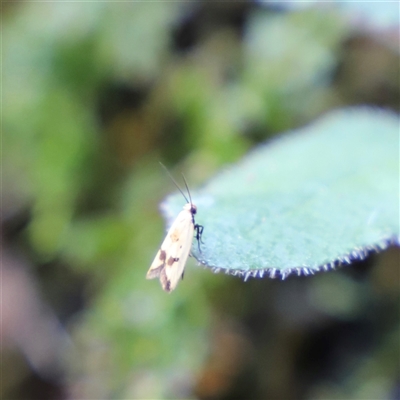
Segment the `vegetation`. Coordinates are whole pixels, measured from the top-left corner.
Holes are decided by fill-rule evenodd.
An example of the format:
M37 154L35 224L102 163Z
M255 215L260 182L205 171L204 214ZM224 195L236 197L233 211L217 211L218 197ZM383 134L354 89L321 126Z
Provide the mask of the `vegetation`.
M384 3L373 6L294 7L252 2L143 2L44 2L3 4L2 118L2 332L4 352L2 367L2 399L156 399L179 398L220 399L389 399L398 397L399 321L399 250L394 246L379 255L369 255L368 249L380 250L398 241L398 130L399 95L398 4ZM250 278L249 269L336 266L339 259L352 264L335 272L273 280L268 277L245 280L197 267L194 257L188 262L184 280L170 296L155 282L144 278L166 230L158 208L171 218L183 207L184 199L177 194L162 202L166 195L176 190L158 163L162 161L178 179L183 171L199 208L198 223L204 224L204 256L192 249L198 261ZM339 176L331 203L326 193L306 204L310 225L281 211L285 206L304 204L306 195L322 187L331 191L329 183L333 175ZM266 218L259 233L247 231L255 248L242 246L233 234L240 223ZM298 266L284 261L292 250L304 257ZM308 154L335 161L321 169ZM319 142L308 143L306 137L314 129L320 133ZM250 197L249 189L263 188L261 196ZM362 256L343 259L356 249ZM345 193L347 206L342 209L339 201ZM374 219L365 229L365 214ZM358 171L354 180L348 178L349 171ZM286 131L302 128L295 136ZM319 173L318 182L309 179ZM283 142L281 154L275 152Z

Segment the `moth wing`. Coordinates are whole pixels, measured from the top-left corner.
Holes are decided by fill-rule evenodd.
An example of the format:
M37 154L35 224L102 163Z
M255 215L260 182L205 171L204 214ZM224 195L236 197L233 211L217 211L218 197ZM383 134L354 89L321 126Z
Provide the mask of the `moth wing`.
M157 254L152 263L146 275L146 279L153 279L159 277L161 271L165 264L165 257L163 250L160 249L157 253ZM163 244L166 241L164 240Z
M156 278L160 276L161 272L164 268L165 267L166 255L167 254L165 249L167 249L171 247L171 240L168 231L168 233L162 244L160 249L157 253L146 275L146 279L152 279Z
M147 273L146 278L151 279L159 277L162 286L164 290L169 292L175 289L181 277L190 251L193 238L194 227L193 222L193 218L191 212L187 210L182 210L170 228L160 248Z
M165 284L161 282L165 291L171 291L175 289L182 276L191 249L193 238L194 226L191 212L186 212L188 213L187 217L183 220L178 228L180 233L178 241L173 241L171 250L167 255L165 270L165 278L166 276ZM175 235L173 231L171 235ZM161 281L162 276L160 276Z

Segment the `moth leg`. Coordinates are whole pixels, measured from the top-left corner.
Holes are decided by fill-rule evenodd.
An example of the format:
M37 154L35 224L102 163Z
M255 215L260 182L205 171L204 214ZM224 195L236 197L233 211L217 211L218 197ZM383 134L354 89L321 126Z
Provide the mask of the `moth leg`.
M195 238L197 239L198 243L198 247L200 254L201 252L200 243L204 244L204 242L202 240L202 236L204 228L204 226L196 224L194 227L194 228L196 232Z
M201 243L205 243L202 240L202 236L204 228L204 226L196 224L194 227L194 228L196 231L196 236L195 236L198 241L201 241Z

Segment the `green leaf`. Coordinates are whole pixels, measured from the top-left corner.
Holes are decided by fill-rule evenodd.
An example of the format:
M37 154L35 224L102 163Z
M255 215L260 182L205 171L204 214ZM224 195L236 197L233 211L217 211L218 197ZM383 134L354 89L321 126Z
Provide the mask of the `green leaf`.
M237 164L229 167L208 182L202 189L192 192L193 201L197 206L196 223L204 226L203 242L200 253L195 239L193 243L192 254L201 263L217 272L221 271L245 277L285 277L290 274L307 275L320 270L328 270L341 264L364 258L371 251L378 251L399 240L399 121L395 115L388 112L363 108L355 108L334 111L313 124L298 130L258 148ZM178 193L168 198L162 205L165 216L170 224L183 205L182 196Z

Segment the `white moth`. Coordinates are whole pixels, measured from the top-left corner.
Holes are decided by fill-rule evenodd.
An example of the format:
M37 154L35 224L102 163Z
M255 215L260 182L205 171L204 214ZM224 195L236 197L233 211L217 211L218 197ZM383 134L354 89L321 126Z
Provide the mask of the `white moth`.
M200 243L203 227L195 223L194 215L196 214L197 210L196 206L192 203L189 191L185 180L185 184L188 191L190 202L186 197L171 176L171 178L174 182L185 198L187 202L171 226L159 250L146 275L146 279L153 279L159 277L162 288L166 291L170 292L175 289L180 279L183 278L184 270L192 245L195 230L195 236L199 243L199 251L200 249Z

